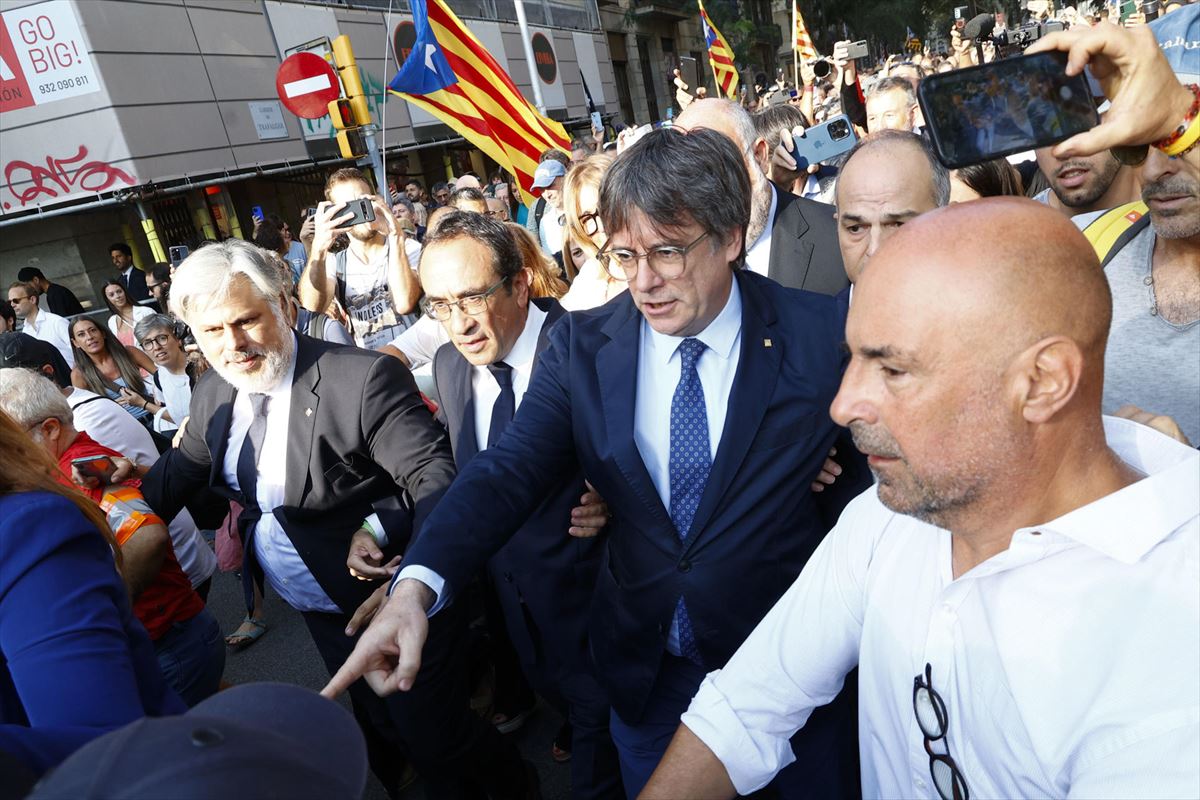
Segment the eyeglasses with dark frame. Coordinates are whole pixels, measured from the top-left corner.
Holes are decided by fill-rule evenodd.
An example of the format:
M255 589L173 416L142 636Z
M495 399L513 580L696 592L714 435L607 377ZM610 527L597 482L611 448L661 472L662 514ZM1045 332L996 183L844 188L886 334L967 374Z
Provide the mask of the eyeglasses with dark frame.
M27 295L17 298L10 298L8 301L11 306L15 306L24 300L31 299L32 296Z
M505 276L482 293L464 297L454 301L431 301L423 298L422 305L425 313L436 320L445 321L451 317L453 309L457 307L462 313L473 316L480 314L486 308L488 299L502 286L509 281L511 276Z
M914 714L924 738L924 747L930 759L929 767L935 788L942 800L969 800L970 796L965 779L949 751L947 736L948 730L948 712L944 701L933 688L931 682L931 665L927 663L923 675L914 676L913 702ZM946 754L935 753L932 744L940 739L946 748Z
M162 333L156 336L147 338L141 341L142 349L147 351L153 347L164 347L168 341L172 338L172 334L168 333Z
M597 257L608 273L616 280L631 281L637 276L639 262L644 258L651 270L664 280L672 280L679 277L685 271L687 254L710 234L706 231L690 243L684 246L665 245L652 248L643 253L621 248L608 249L608 243L598 252Z

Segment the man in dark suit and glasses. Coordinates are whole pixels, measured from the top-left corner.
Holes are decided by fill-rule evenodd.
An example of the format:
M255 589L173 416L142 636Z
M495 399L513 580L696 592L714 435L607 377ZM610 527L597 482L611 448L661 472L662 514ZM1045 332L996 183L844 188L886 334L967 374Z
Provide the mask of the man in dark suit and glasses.
M460 213L448 216L425 242L420 269L427 313L440 320L452 340L435 354L433 372L440 403L439 415L448 427L457 465L462 469L477 455L498 442L520 404L550 340L549 331L566 312L554 298L530 299L529 277L511 233L503 223L478 214ZM593 673L587 648L587 620L603 546L603 537L590 536L606 524L603 506L595 501L573 513L586 489L581 472L564 472L520 530L487 564L510 641L531 684L569 719L573 729L571 753L572 798L622 797L616 754L608 732L609 704ZM590 510L599 507L599 518L584 528Z
M245 554L243 572L248 608L252 605L251 578L260 577L301 614L330 672L337 670L354 644L344 633L351 614L374 588L348 573L345 556L352 536L377 508L372 528L386 537L389 555L404 549L411 524L420 525L456 474L448 442L421 399L410 373L392 358L295 335L290 328L290 306L279 271L266 252L236 239L198 250L175 271L171 295L172 311L189 326L212 369L194 388L188 425L180 445L163 456L146 477L142 487L151 505L169 520L198 489L209 486L246 506L239 523ZM398 791L405 753L437 797L468 797L468 782L482 786L495 797L524 797L527 777L515 747L469 710L461 649L464 621L452 610L430 627L434 667L411 695L384 703L363 685L350 689L355 713L366 736L372 768L390 794Z
M562 476L580 468L608 503L612 517L591 614L590 638L598 675L613 707L611 723L627 795L635 797L655 766L704 674L726 660L793 581L844 505L864 484L841 480L820 494L808 490L832 444L845 434L828 416L844 368L843 323L833 298L789 289L742 268L751 190L743 158L728 138L703 128L687 133L666 129L649 133L614 163L602 182L599 206L609 241L600 258L610 272L629 281L629 291L600 308L569 314L555 326L516 416L501 440L474 458L427 520L382 609L326 692L332 695L362 674L380 694L408 689L419 674L429 610L435 610L514 534ZM856 792L856 781L842 782L842 765L857 752L857 742L844 738L853 709L835 705L814 713L811 730L795 742L799 762L777 779L790 796L831 797ZM842 453L855 452L845 436Z

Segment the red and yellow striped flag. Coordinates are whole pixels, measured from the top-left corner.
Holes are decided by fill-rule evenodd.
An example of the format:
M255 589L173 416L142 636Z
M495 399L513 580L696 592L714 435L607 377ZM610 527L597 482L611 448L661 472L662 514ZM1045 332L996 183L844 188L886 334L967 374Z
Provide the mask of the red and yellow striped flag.
M440 119L516 177L525 203L533 202L530 191L539 156L545 149L556 148L569 151L570 141L562 125L541 115L521 94L510 77L472 33L441 0L411 0L416 41L408 57L388 86L389 90Z
M704 8L702 0L698 0L702 26L708 50L710 64L713 70L715 80L718 88L728 99L736 99L736 91L739 78L734 62L734 54L727 41L713 24Z
M805 25L799 6L799 0L793 0L794 34L794 48L803 59L817 59L819 55Z

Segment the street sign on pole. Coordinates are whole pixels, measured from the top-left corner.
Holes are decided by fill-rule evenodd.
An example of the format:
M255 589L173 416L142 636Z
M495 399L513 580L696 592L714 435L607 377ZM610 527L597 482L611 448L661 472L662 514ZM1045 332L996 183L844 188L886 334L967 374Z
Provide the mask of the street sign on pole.
M307 119L316 119L326 116L330 102L341 96L340 84L332 66L319 56L309 52L301 52L290 56L282 62L277 73L276 87L279 98L287 109L299 117Z

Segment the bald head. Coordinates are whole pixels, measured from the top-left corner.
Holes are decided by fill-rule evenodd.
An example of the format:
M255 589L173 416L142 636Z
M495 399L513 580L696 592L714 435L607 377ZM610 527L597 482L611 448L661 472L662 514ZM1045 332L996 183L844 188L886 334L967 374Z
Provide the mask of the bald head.
M676 125L685 129L706 128L721 133L733 140L736 146L743 152L752 148L757 137L751 116L740 105L729 100L712 98L694 100L676 119Z
M1111 315L1110 291L1091 246L1070 221L1046 206L1023 198L998 196L933 210L905 225L885 242L857 283L846 330L853 360L831 410L838 423L849 426L860 449L871 456L883 502L893 509L945 526L1042 478L1038 468L1052 470L1054 449L1099 432L1104 347Z

